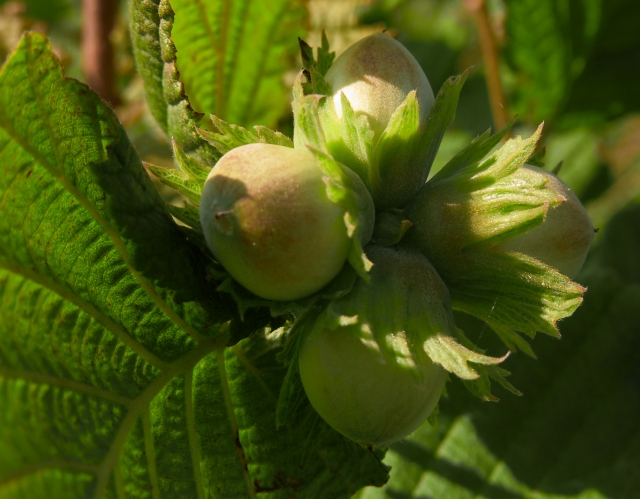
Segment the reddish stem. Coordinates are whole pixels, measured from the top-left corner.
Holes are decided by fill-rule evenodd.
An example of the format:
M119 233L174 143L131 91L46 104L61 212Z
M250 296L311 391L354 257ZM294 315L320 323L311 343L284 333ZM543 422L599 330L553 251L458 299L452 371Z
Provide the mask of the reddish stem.
M110 39L110 35L115 25L118 8L118 0L82 0L83 13L82 62L86 82L106 101L113 106L120 104L120 99L115 90L115 66L113 46Z
M499 66L499 57L498 50L492 28L485 0L464 0L464 4L468 11L472 13L479 37L481 48L483 61L485 66L485 74L494 124L496 129L500 129L508 122L509 118L506 100L500 77Z

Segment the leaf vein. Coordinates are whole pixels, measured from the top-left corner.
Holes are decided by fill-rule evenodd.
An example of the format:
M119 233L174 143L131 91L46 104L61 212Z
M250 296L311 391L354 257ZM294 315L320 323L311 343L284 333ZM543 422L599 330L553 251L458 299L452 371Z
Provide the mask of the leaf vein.
M25 467L19 471L10 474L4 477L0 482L0 490L23 478L37 473L44 470L53 469L64 471L76 471L89 473L96 475L98 470L97 466L78 462L68 461L57 459L53 459L32 464Z
M185 406L187 429L190 452L192 459L192 464L194 472L194 479L196 487L198 499L205 499L205 495L201 467L200 453L198 447L197 432L195 422L195 414L193 404L193 370L190 370L185 373Z
M170 365L156 377L144 391L130 404L129 409L118 430L108 451L98 469L98 479L93 497L95 499L105 499L110 475L118 460L121 451L124 446L129 435L139 417L143 416L144 411L148 409L151 402L166 385L177 375L193 369L197 363L212 352L223 349L225 345L213 340L209 340Z
M155 457L154 443L153 440L151 419L149 410L145 410L142 414L143 431L146 455L149 477L151 484L151 489L152 499L161 499L158 479L157 468Z
M204 337L184 321L159 295L149 282L133 265L131 261L131 256L116 230L108 222L69 179L63 174L58 173L53 165L20 137L9 123L0 121L0 125L14 138L18 144L55 177L70 194L78 200L80 204L84 207L102 228L111 240L131 272L142 288L165 315L188 335L198 343L204 342Z
M68 290L35 272L15 264L0 260L0 267L31 281L55 293L64 299L70 302L89 315L94 319L101 324L125 344L149 363L161 370L165 369L168 365L162 361L136 341L126 332L112 320L92 305L78 297Z
M236 419L227 376L224 354L224 351L221 350L217 352L217 361L221 384L224 395L224 399L230 425L234 434L236 442L236 450L239 456L242 467L248 494L251 499L256 499L257 496L255 488L248 470L245 453L240 439L238 423Z
M266 48L263 53L262 57L258 57L260 64L259 69L254 79L253 89L249 92L250 98L245 109L244 120L248 122L248 117L250 116L257 97L259 87L265 73L266 64L277 29L277 22L273 21L269 35L261 45ZM277 21L283 17L287 8L287 4L283 3L279 13L273 19Z

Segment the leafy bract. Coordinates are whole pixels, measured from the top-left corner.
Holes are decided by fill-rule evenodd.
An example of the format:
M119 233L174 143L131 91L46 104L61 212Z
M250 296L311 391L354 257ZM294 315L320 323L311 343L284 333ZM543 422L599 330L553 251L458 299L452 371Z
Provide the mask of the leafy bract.
M0 350L0 497L45 497L53 499L255 497L347 497L365 484L382 484L387 473L375 457L316 422L317 440L311 448L300 445L310 433L304 420L276 432L275 422L276 400L286 371L275 357L282 348L282 336L266 327L268 316L249 310L241 322L231 297L216 291L217 282L206 275L208 260L181 232L155 189L112 111L85 85L66 79L44 36L27 33L0 73Z
M495 245L542 223L550 206L556 206L565 199L546 187L547 178L530 170L521 168L533 152L541 132L542 126L528 139L518 137L511 139L494 152L489 154L509 128L509 124L496 135L483 134L452 158L419 192L408 212L415 229L407 233L407 239L418 246L432 262L449 288L453 308L481 319L495 332L512 351L521 350L534 357L533 351L519 333L534 337L537 331L558 337L557 321L571 315L580 304L585 289L555 269L522 253L495 251Z
M634 499L640 486L640 476L634 472L640 465L640 398L637 388L640 342L637 332L640 325L640 274L637 256L640 251L640 209L636 206L617 215L606 228L599 246L595 248L580 276L589 287L584 304L574 315L562 322L562 341L542 337L536 346L539 361L514 355L504 363L512 374L509 380L525 393L523 397L503 397L499 404L484 404L469 397L458 383L448 385L449 397L441 399L437 425L425 424L406 440L392 445L384 462L392 466L390 482L382 489L367 488L358 497L362 499L387 498L441 498L577 499ZM474 334L483 333L482 325Z

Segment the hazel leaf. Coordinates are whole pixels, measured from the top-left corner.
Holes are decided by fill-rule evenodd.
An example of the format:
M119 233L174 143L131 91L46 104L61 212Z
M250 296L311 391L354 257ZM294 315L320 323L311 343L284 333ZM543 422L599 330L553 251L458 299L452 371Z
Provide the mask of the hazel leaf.
M282 338L272 334L267 310L248 310L242 321L230 296L215 290L219 281L207 275L208 258L186 238L169 213L112 110L84 84L64 77L59 62L42 34L27 33L0 71L0 383L0 496L68 499L176 497L190 499L223 493L238 497L259 497L266 489L288 497L347 498L366 484L382 485L389 475L376 456L357 446L326 426L318 428L303 420L276 431L277 397L286 372L276 357L283 350ZM300 445L312 433L319 437L312 453Z
M133 51L139 71L143 80L151 112L163 130L182 147L186 154L195 156L207 164L214 164L220 154L198 135L196 129L201 124L204 114L195 111L185 91L184 85L177 67L177 51L172 38L174 23L174 10L168 0L135 0L130 3L131 33Z

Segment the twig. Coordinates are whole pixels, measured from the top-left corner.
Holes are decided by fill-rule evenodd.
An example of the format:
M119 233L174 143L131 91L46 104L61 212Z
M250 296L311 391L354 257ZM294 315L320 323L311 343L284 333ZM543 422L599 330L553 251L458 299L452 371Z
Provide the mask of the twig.
M494 35L492 29L485 0L464 0L464 4L468 11L472 13L478 32L481 48L483 61L485 66L485 74L494 124L496 129L500 129L509 121L509 116L504 92L500 78L499 67L499 57Z
M82 64L86 82L106 101L113 106L119 104L120 100L115 90L115 75L114 52L110 39L110 35L114 27L118 8L118 0L82 0L83 16L82 55Z

